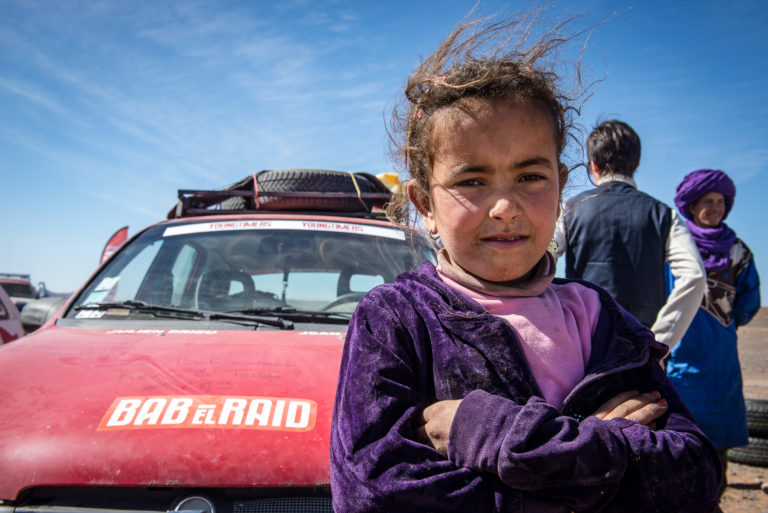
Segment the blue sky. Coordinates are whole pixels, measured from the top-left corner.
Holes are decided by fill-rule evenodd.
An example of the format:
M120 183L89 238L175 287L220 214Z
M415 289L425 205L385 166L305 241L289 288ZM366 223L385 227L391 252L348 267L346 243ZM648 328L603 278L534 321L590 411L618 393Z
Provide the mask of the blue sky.
M258 170L307 167L380 173L391 171L385 126L390 104L419 58L427 55L474 4L467 1L284 1L279 3L252 1L75 1L1 0L0 5L0 175L2 182L0 272L28 273L57 293L75 290L95 268L106 239L121 226L128 225L132 234L163 217L175 202L178 188L219 188ZM618 118L630 123L643 139L643 158L636 176L639 187L671 205L675 187L687 172L704 167L724 169L737 183L737 198L728 222L756 254L764 305L768 304L768 246L764 217L768 179L768 39L765 35L768 7L764 1L678 1L648 0L635 2L553 2L547 14L551 18L584 12L583 26L611 18L591 34L583 65L588 79L600 79L579 120L587 130L603 119ZM480 3L479 14L527 8L530 2ZM578 192L587 182L583 167L576 170L566 194Z

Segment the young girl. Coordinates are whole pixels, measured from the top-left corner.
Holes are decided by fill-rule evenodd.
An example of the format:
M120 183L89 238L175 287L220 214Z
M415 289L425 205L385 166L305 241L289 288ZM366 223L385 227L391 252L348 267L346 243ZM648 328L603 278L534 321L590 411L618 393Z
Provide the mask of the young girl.
M560 161L569 128L567 100L555 93L555 75L542 69L539 61L558 46L554 35L528 50L477 58L471 52L497 35L506 41L511 24L495 24L465 39L469 25L460 26L410 78L405 93L409 103L403 125L405 162L412 178L406 190L428 231L443 240L437 268L429 262L368 293L361 301L350 324L342 360L331 437L331 480L335 513L365 511L412 512L435 511L536 511L707 512L716 508L719 479L718 458L666 378L658 361L667 351L646 328L617 305L608 294L586 283L554 278L554 262L548 251L568 170Z

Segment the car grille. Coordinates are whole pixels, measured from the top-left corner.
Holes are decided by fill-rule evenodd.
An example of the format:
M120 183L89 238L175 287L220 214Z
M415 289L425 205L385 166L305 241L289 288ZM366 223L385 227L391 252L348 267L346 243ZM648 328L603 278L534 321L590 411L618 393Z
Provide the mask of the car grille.
M290 498L281 498L261 499L236 503L234 509L234 513L303 513L307 512L328 513L333 513L333 509L331 503L331 499L326 497L294 497Z
M210 488L194 489L172 488L116 487L51 487L29 488L15 501L0 501L0 513L172 513L177 510L183 513L208 512L211 505L216 513L333 513L330 491L327 485L314 488L304 487L269 488Z

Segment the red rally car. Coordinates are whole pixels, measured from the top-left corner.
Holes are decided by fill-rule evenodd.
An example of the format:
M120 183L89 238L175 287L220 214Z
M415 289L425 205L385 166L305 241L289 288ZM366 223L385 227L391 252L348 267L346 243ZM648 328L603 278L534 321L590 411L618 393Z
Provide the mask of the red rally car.
M222 191L179 191L179 202L166 219L143 230L114 252L52 318L32 334L0 348L0 403L6 415L0 426L0 512L98 513L112 510L154 512L191 510L209 513L331 511L328 461L330 423L342 347L350 315L364 292L437 255L435 245L420 232L402 229L385 220L381 209L392 193L376 177L367 174L312 170L261 171Z

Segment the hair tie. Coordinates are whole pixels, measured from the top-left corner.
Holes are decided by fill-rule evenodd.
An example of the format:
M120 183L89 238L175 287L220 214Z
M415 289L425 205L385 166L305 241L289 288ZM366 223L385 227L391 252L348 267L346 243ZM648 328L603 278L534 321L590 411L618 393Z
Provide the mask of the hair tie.
M431 82L432 82L432 85L443 85L445 84L447 80L447 76L439 76L434 78Z

